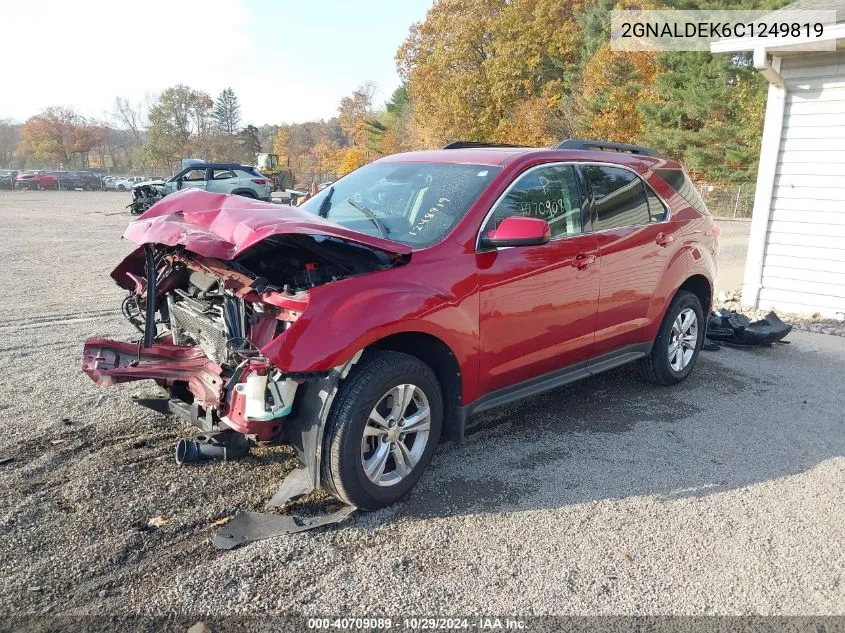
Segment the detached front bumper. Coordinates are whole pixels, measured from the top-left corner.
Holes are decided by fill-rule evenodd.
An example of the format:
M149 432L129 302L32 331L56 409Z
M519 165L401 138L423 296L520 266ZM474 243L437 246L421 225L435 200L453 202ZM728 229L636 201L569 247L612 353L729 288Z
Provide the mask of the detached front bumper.
M170 385L179 381L187 383L189 391L200 404L209 407L220 405L223 383L222 368L208 359L199 347L156 344L149 348L143 348L138 344L97 338L87 340L84 347L82 369L94 382L102 386L109 386L119 383L145 379L155 379Z
M228 376L221 366L208 358L200 347L157 343L145 349L140 344L95 338L86 341L83 351L82 369L97 385L106 386L139 380L152 379L170 391L171 397L168 406L170 412L206 431L218 429L231 429L260 441L271 441L279 438L283 419L290 411L297 384L290 380L269 381L270 366L264 361L258 360L244 363Z

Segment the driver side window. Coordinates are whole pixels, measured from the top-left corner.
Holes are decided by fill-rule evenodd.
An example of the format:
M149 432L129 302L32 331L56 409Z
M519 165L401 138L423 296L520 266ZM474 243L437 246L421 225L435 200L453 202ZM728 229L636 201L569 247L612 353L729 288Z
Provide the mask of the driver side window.
M484 230L484 234L497 228L504 218L515 215L543 219L550 224L552 238L576 235L582 233L581 197L573 165L555 165L535 169L520 177L508 193L497 205Z
M205 181L205 169L194 169L185 173L182 178L183 181L193 182L198 181Z

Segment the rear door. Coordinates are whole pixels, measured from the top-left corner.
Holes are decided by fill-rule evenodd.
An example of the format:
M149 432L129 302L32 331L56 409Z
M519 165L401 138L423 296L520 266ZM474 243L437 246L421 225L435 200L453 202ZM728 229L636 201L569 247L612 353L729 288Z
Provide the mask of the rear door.
M182 183L182 189L189 188L206 189L207 185L206 175L209 170L205 168L194 168L186 171L181 177Z
M225 193L229 193L238 187L240 180L236 173L232 170L225 168L213 168L209 170L209 177L207 181L206 188L209 192Z
M648 342L646 330L655 318L662 318L659 308L666 302L655 295L666 267L681 246L682 238L680 223L669 217L668 208L657 195L634 171L617 166L586 164L580 170L591 192L593 225L599 252L601 273L594 353L596 357L630 346Z
M550 223L552 240L545 245L480 250L476 256L480 289L480 385L483 392L488 393L566 368L576 371L584 365L592 350L598 294L597 238L588 231L585 200L575 167L569 163L538 166L521 174L494 206L481 231L481 236L496 228L504 217L515 215L542 218Z

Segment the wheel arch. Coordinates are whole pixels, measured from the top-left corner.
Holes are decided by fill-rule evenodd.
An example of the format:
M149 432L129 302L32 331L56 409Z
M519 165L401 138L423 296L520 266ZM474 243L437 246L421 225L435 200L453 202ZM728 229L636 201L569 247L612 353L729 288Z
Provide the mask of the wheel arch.
M407 331L388 335L370 344L364 351L379 350L397 351L415 357L430 367L437 378L443 398L444 410L442 437L459 442L463 434L460 412L462 393L462 377L457 357L451 348L439 338L431 334L418 331Z
M250 189L246 188L239 188L231 191L229 195L241 195L239 196L255 199L259 199L255 192Z
M701 304L705 323L712 308L713 294L713 289L709 280L703 274L694 274L685 280L678 289L678 291L684 290L692 293L698 298Z

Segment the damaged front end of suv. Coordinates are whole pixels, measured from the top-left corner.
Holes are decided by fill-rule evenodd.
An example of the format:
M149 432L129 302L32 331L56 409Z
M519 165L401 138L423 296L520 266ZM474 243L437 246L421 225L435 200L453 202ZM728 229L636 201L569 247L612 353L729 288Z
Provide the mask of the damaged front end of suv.
M319 475L314 457L319 455L319 439L314 432L322 409L330 406L330 396L340 376L355 359L333 366L307 367L307 371L293 371L287 341L297 339L308 326L312 295L326 285L352 277L386 270L406 262L410 251L397 244L351 232L298 209L276 207L234 196L190 190L166 197L128 227L123 237L139 245L111 274L116 283L128 291L121 310L140 333L139 341L127 342L98 338L85 341L82 370L97 384L107 386L130 381L152 379L165 390L170 411L207 432L233 431L259 443L286 439L295 446L316 487Z

